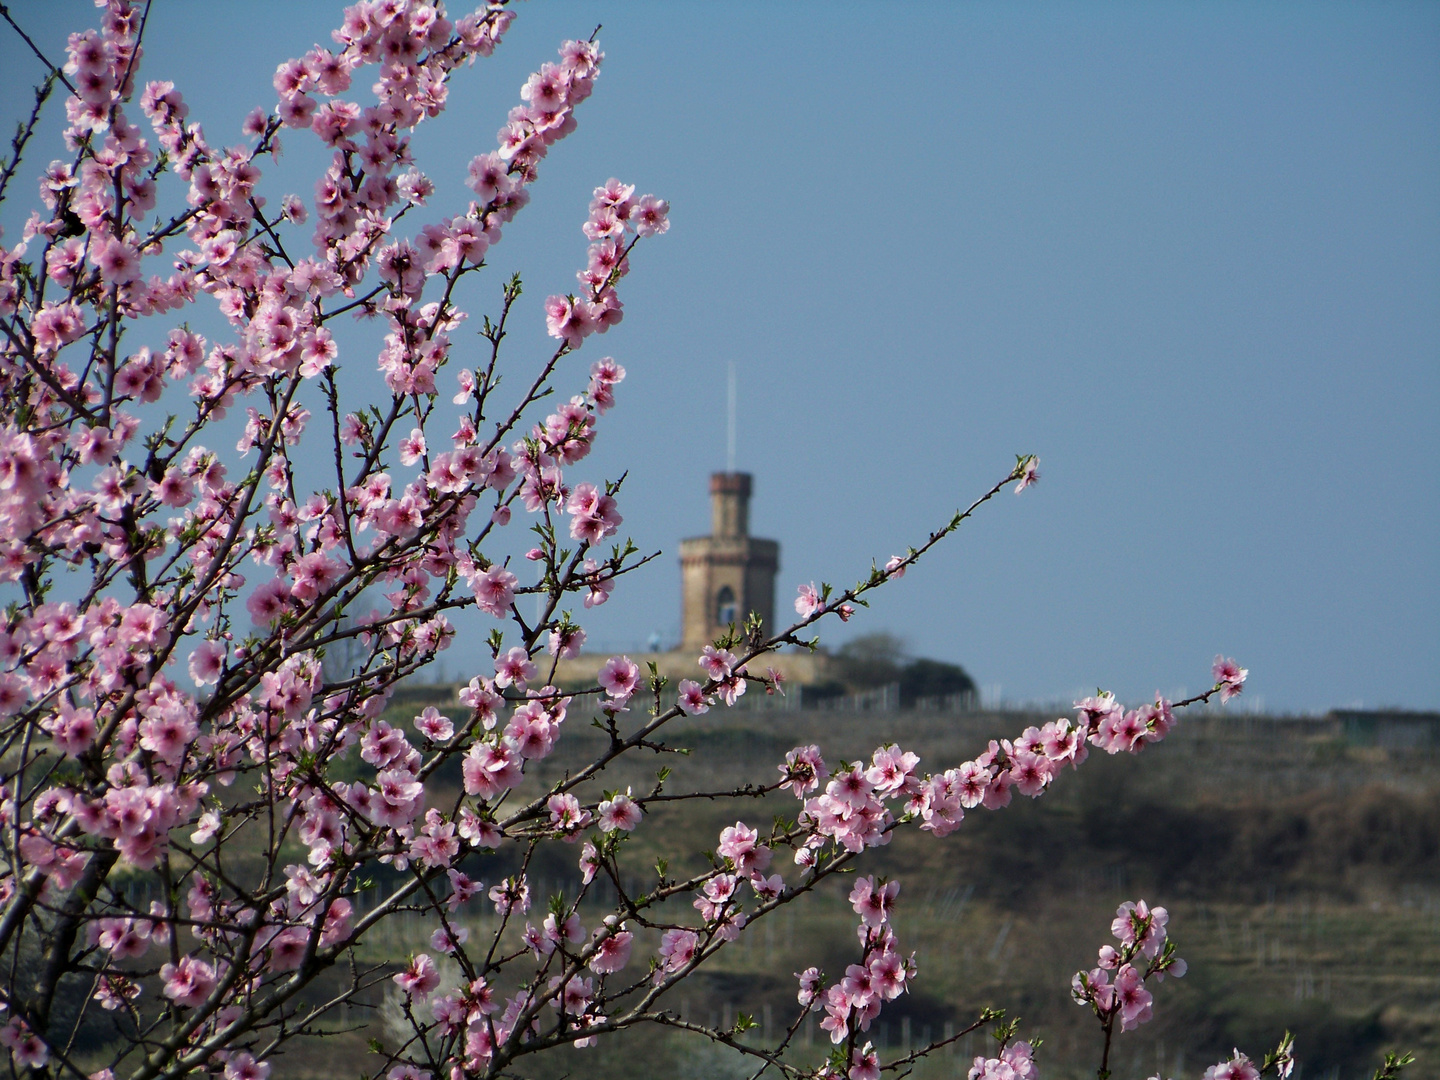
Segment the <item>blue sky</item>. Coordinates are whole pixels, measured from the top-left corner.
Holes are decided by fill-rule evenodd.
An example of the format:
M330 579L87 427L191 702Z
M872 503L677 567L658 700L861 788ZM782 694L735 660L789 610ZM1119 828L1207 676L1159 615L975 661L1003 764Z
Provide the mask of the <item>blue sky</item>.
M540 302L573 287L589 190L614 174L672 202L672 231L639 251L623 292L627 321L583 349L576 371L612 353L630 373L577 480L631 471L620 504L636 543L666 553L587 621L594 642L622 647L679 635L677 540L708 530L706 474L725 465L725 367L733 360L739 381L738 466L756 474L753 531L782 541L781 607L801 581L848 582L924 534L1005 471L1020 451L1041 455L1043 483L1019 499L1006 494L852 623L824 635L830 644L872 629L901 633L915 652L959 662L1008 700L1056 700L1100 684L1128 697L1203 687L1215 652L1239 657L1268 710L1316 710L1344 704L1440 706L1440 49L1440 8L1432 4L627 4L526 2L497 56L457 75L447 116L418 130L415 155L441 189L435 213L459 209L465 162L488 149L526 74L599 22L607 64L576 131L544 162L532 204L508 231L470 308L477 320L512 269L528 283L509 357L519 375L546 352ZM327 39L341 9L321 4L155 2L142 77L174 79L214 142L239 141L239 121L254 104L272 105L275 64ZM57 58L67 31L94 23L89 2L19 0L10 11ZM40 69L14 35L0 27L0 93L16 115ZM311 191L316 141L292 134L269 196ZM12 241L34 197L28 178L0 215ZM375 345L357 334L342 357L363 388ZM31 158L27 178L59 151L54 142Z

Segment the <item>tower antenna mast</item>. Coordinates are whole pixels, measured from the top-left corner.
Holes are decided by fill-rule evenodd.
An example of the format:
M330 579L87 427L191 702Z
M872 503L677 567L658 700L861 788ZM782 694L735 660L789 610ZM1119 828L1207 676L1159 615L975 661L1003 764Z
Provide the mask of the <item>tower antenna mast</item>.
M734 360L730 360L728 365L727 454L727 472L735 473L736 439L736 376Z

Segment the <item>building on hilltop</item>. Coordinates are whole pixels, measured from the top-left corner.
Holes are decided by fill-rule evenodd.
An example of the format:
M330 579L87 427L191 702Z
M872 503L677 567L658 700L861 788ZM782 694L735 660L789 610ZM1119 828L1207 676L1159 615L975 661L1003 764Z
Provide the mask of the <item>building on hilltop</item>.
M680 554L682 589L681 651L697 653L732 625L741 629L752 612L760 616L767 634L774 630L775 579L779 564L779 542L750 536L748 514L753 479L749 473L725 472L711 474L712 535L681 540Z
M730 623L741 629L752 611L760 617L767 635L775 631L775 579L779 564L779 542L749 536L749 501L754 480L750 474L730 471L711 474L710 485L712 508L712 535L682 540L680 551L682 587L681 642L669 651L633 652L630 658L644 667L651 664L674 686L682 679L704 679L697 660L704 648L728 631ZM787 650L767 655L757 669L777 671L796 690L775 700L783 708L798 707L801 687L815 685L829 679L829 657L822 652ZM602 656L584 653L557 662L553 682L568 687L593 685Z
M749 502L753 487L752 475L731 470L710 475L712 533L681 540L681 638L677 646L662 651L656 634L644 650L630 650L629 658L640 666L646 686L650 670L667 681L668 703L683 680L705 681L705 671L699 661L705 648L727 634L732 626L741 630L752 614L758 616L765 638L790 625L789 610L776 614L776 577L779 566L779 542L750 536ZM834 653L821 648L787 647L753 658L746 673L751 676L743 707L788 711L805 706L840 711L891 711L902 708L930 711L971 711L979 705L975 685L960 665L907 655L902 641L892 635L871 633L851 640ZM547 681L567 692L594 690L606 653L585 652L544 664ZM429 700L435 688L413 687L414 700ZM737 655L750 650L736 646Z

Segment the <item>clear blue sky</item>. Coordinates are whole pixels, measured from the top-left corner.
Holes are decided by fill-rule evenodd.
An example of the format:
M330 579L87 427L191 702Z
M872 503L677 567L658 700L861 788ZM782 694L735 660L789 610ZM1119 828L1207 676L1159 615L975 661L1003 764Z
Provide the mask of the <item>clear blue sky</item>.
M753 530L782 541L781 607L803 580L847 582L922 535L1025 452L1041 454L1043 483L1020 499L1007 495L829 641L880 628L904 635L915 652L959 662L1009 700L1057 699L1100 684L1129 697L1203 686L1216 651L1241 659L1267 709L1311 710L1352 703L1440 708L1440 5L1428 4L797 4L565 3L527 2L497 57L457 76L447 117L417 133L416 156L457 208L467 158L488 148L526 73L602 21L606 67L576 131L545 161L533 202L491 255L494 278L522 269L529 287L510 359L524 368L545 350L540 301L573 286L589 189L614 174L672 201L672 232L643 249L625 286L626 322L580 355L614 354L631 373L578 480L631 470L620 506L636 542L667 553L587 622L594 640L621 646L678 634L677 540L708 530L706 475L725 463L725 364L735 361L740 389L738 466L756 474ZM175 79L214 142L238 141L240 120L253 104L272 106L274 65L327 38L338 4L155 2L143 77ZM52 55L96 13L82 0L18 0L10 9ZM39 68L9 31L0 34L0 93L14 115ZM315 140L292 135L272 201L289 189L309 196ZM37 154L3 219L14 237L49 151ZM353 370L370 366L369 346L345 355Z

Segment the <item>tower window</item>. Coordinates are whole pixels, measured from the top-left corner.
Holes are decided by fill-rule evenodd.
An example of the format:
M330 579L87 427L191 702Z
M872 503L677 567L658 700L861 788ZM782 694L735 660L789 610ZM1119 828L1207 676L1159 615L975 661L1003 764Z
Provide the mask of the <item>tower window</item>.
M736 601L734 592L728 585L721 588L716 597L716 623L720 626L726 626L736 621Z

